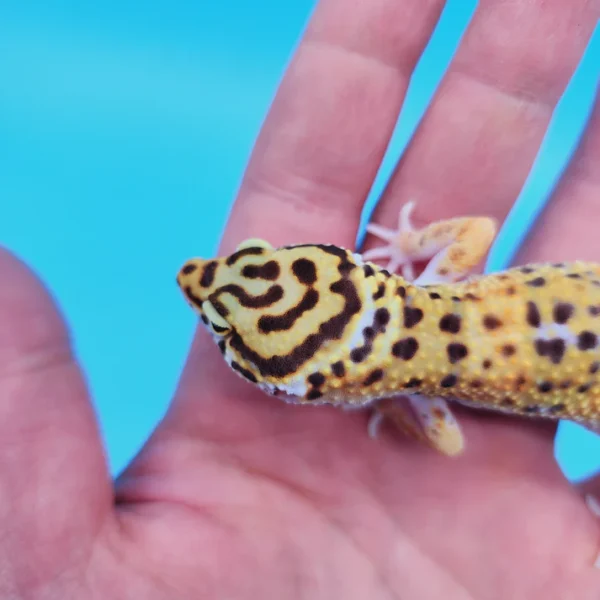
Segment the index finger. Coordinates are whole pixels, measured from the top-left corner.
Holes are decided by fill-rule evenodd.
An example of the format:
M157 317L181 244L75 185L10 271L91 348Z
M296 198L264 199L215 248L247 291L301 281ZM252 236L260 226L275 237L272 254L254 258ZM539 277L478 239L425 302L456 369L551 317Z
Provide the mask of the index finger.
M367 3L349 3L345 0L321 0L283 80L256 144L229 220L221 247L222 252L229 253L246 237L263 237L274 245L304 242L327 242L353 247L362 206L378 169L399 113L411 74L435 26L444 5L443 0L372 0Z

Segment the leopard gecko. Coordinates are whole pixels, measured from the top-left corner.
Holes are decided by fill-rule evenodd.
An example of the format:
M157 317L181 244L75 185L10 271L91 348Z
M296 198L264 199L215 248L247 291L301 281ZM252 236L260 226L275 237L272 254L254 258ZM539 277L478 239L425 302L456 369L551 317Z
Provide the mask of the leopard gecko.
M496 233L496 221L486 217L464 217L435 222L416 230L410 220L413 201L403 206L396 230L369 224L368 230L388 243L361 254L329 244L300 244L275 248L260 238L246 240L229 256L204 260L195 258L184 263L177 276L178 285L215 340L225 360L236 373L269 394L286 401L309 405L330 404L345 408L374 408L368 430L375 437L381 420L387 418L406 434L449 456L461 454L465 440L448 401L535 418L569 419L595 431L600 427L600 265L586 262L525 265L486 275L471 274L488 252ZM429 261L420 275L414 278L413 262ZM387 269L371 261L387 258Z

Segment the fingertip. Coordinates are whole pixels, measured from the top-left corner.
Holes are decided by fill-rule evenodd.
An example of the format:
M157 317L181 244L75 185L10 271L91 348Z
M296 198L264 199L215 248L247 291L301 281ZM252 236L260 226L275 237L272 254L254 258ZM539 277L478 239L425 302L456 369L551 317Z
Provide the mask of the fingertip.
M48 354L56 352L61 355L70 352L70 336L63 317L55 300L47 287L36 273L19 257L9 249L0 246L0 374L19 369L22 360L41 359L48 358Z

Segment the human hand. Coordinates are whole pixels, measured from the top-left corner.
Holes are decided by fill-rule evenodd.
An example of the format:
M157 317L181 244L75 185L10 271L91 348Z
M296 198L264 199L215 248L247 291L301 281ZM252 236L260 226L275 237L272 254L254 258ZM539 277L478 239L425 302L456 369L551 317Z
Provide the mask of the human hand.
M553 459L554 426L457 409L467 441L466 453L454 461L388 432L375 442L366 436L366 414L289 406L261 394L230 372L204 330L198 332L171 408L142 451L113 486L108 473L93 411L62 320L35 278L6 252L0 256L0 388L1 598L194 599L198 598L425 599L599 599L600 574L591 567L599 548L598 526L576 490L567 483ZM414 65L429 38L443 4L440 0L373 0L369 3L323 0L291 65L259 139L223 240L223 254L247 237L264 237L272 243L325 242L353 246L362 207L392 130ZM544 2L484 0L433 104L378 207L374 220L390 224L406 199L417 198L416 224L457 215L486 214L503 220L526 178L555 105L580 57L599 15L593 3L582 0ZM598 178L592 167L600 158L600 113L597 109L582 147L517 262L599 258L596 225Z

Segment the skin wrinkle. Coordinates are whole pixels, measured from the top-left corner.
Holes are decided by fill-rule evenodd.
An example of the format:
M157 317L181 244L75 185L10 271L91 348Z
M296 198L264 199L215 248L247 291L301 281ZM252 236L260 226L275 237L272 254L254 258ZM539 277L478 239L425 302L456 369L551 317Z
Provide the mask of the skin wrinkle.
M347 0L331 0L319 2L315 17L310 23L305 35L305 40L322 40L356 54L362 55L384 64L398 64L411 65L410 73L420 58L431 33L438 21L445 4L443 0L404 0L400 3L387 0L370 0L370 8L360 20L356 19L351 11L347 11ZM395 24L394 28L388 32L383 43L380 32L391 23Z
M509 103L513 103L518 107L529 106L528 111L536 115L540 112L548 121L555 107L556 101L550 102L544 100L539 96L530 93L526 90L506 87L485 77L485 73L469 73L468 70L464 70L457 66L450 75L462 77L483 88L486 88L494 93L497 97L504 97Z
M264 469L249 465L244 459L244 452L242 448L235 452L227 452L229 466L235 469L252 479L258 479L290 495L316 512L338 532L348 539L352 545L371 566L378 575L383 587L395 598L392 585L388 577L382 569L377 566L376 561L369 559L369 553L348 529L344 526L343 522L336 520L332 515L328 514L326 508L318 508L319 495L307 486L302 486L288 478L278 477ZM391 515L385 508L385 504L370 491L370 487L366 485L363 489L379 508L380 516L385 517L387 521L387 527L400 531L398 527L394 525ZM445 573L450 581L455 581L457 588L466 595L467 590L444 566L437 561L433 561L440 570ZM413 537L408 535L406 531L402 530L402 534L406 540L410 539L416 551L420 546ZM419 549L418 553L423 559L428 558L426 554ZM221 447L221 458L224 449Z
M389 70L408 81L410 78L420 56L420 52L416 56L406 57L398 57L397 62L388 58L380 57L362 50L354 49L339 43L329 40L322 40L308 35L306 39L307 47L314 46L318 53L321 47L331 52L341 52L349 57L367 62L367 67L371 66L380 67L385 70Z
M365 564L369 565L380 581L382 588L389 592L391 598L396 597L380 570L360 545L344 527L319 507L318 502L309 489L295 484L290 480L277 477L261 469L248 465L241 457L228 453L230 460L228 465L236 469L242 475L254 481L257 479L278 492L288 496L288 500L278 503L278 505L289 506L295 500L320 518L332 530L350 543ZM206 506L200 508L181 498L176 498L176 505L197 514L204 519L209 516L213 524L221 528L225 525L230 532L244 539L244 528L234 524L235 519L226 519L227 509L220 511L224 514L218 515L219 509ZM173 503L174 498L154 498L149 496L145 498L136 498L130 499L139 505L149 504L153 506L162 502L168 505ZM294 540L294 530L292 526L287 530L291 540ZM122 513L121 518L122 526L126 525L124 519L132 513Z
M458 591L467 595L461 596L461 600L469 600L474 597L469 593L467 588L450 572L449 567L444 565L437 560L432 558L422 547L415 538L414 535L410 535L406 530L401 528L394 520L391 510L387 508L384 502L373 493L369 485L364 485L363 489L366 495L372 499L374 505L378 506L381 517L386 519L384 530L397 532L390 538L397 539L403 539L410 542L411 546L420 557L434 564L440 571L446 575L447 579L455 584ZM397 568L393 563L393 556L391 552L385 554L390 562L387 568L389 574L382 570L382 579L388 583L390 590L394 589L390 573L396 572ZM348 532L348 536L352 537L352 533ZM445 593L449 593L446 589Z
M1 365L0 376L0 381L32 375L40 375L47 371L57 368L61 368L76 364L76 360L73 354L70 343L65 344L61 343L52 346L51 348L45 348L33 351L31 350L17 359Z
M533 97L541 98L542 102L553 106L562 94L564 86L576 67L599 13L600 2L564 2L560 0L538 0L502 2L488 0L480 3L466 32L453 64L455 68L478 73L480 78L496 78L498 88L511 90L514 95L529 89ZM541 1L545 5L540 9Z
M335 532L348 541L365 563L369 565L379 581L383 589L390 594L390 597L395 598L396 596L391 587L387 578L373 559L363 547L345 527L328 513L324 507L320 507L313 497L313 493L294 483L289 479L285 479L277 477L263 470L253 467L251 468L242 462L241 466L250 477L259 476L261 480L274 484L278 490L283 491L316 514Z
M357 552L376 574L381 583L383 589L390 593L391 597L396 597L391 587L387 577L369 556L367 552L348 530L332 516L328 514L325 508L320 508L318 495L308 487L299 485L290 478L278 477L264 469L251 465L244 458L244 453L241 449L237 451L226 451L216 443L215 448L219 450L219 462L227 458L226 464L235 471L250 480L254 481L258 480L298 501L315 513L335 531L350 542ZM141 497L128 498L127 492L120 500L120 502L153 503L171 503L175 500L178 505L199 513L203 518L207 513L215 515L216 509L212 509L205 505L200 510L178 495L176 499L167 496L160 498L142 494ZM135 483L129 482L128 487L132 484L135 488ZM220 523L219 519L215 519L215 523ZM164 452L158 453L164 456ZM143 464L140 469L144 470ZM156 474L160 473L160 469Z

